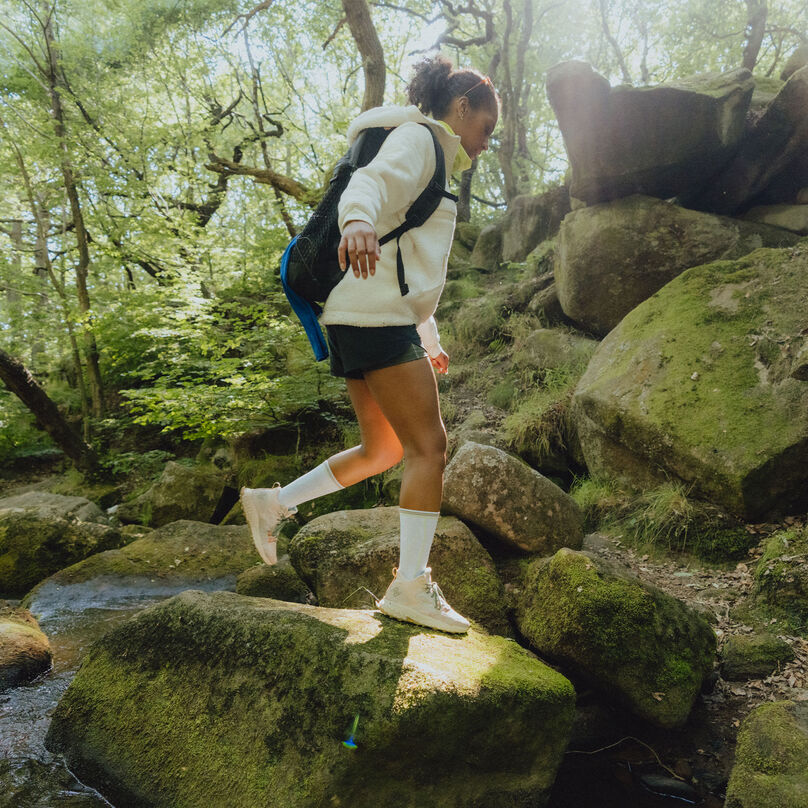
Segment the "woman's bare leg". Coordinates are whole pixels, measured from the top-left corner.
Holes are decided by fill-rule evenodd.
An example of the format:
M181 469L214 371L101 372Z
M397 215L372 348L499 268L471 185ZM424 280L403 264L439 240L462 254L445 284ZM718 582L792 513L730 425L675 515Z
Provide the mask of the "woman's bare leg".
M443 474L446 462L446 434L440 411L436 379L429 360L425 358L365 373L365 382L381 413L403 447L404 467L399 506L411 510L439 512L442 498Z
M348 486L386 470L400 462L403 455L402 445L392 427L383 414L377 402L364 379L346 379L348 392L357 418L360 430L361 444L343 451L329 458L328 463L332 473L341 485Z

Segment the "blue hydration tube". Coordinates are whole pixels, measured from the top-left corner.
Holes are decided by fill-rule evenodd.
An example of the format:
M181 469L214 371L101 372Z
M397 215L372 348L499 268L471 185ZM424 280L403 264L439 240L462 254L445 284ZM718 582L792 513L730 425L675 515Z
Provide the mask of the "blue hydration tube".
M318 320L319 315L323 310L318 304L309 302L293 291L287 284L287 269L290 251L298 239L296 235L287 247L282 257L280 267L280 276L284 292L292 308L302 324L313 350L316 361L325 360L329 354L327 344Z

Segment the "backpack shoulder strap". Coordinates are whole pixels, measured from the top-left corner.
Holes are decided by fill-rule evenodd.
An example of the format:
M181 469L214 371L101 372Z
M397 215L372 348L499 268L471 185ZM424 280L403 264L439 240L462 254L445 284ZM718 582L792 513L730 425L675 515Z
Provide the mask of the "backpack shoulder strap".
M402 297L409 291L404 278L404 269L399 237L409 230L424 224L438 207L442 198L447 198L457 202L458 196L445 190L446 178L445 162L443 150L434 132L428 124L420 124L426 127L432 138L435 151L436 165L433 175L424 191L418 196L406 213L404 223L378 240L381 246L395 238L398 242L397 247L397 277Z

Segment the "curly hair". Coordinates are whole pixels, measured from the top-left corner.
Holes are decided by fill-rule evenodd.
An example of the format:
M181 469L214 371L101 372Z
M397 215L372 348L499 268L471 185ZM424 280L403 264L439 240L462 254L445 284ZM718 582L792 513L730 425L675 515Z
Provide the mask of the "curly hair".
M444 56L438 54L433 57L423 59L415 65L414 74L407 88L407 93L410 103L415 104L425 114L437 118L443 117L447 112L452 101L456 98L466 95L473 110L485 106L499 111L500 102L499 95L488 77L472 69L462 69L454 70L451 61Z

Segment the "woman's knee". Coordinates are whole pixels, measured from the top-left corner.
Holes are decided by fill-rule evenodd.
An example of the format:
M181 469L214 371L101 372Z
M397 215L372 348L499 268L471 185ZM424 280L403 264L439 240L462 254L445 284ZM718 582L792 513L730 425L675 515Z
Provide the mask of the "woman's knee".
M421 435L404 447L404 456L410 458L417 458L426 460L435 465L445 467L446 463L447 439L445 429L435 429Z
M400 443L395 444L389 443L385 443L363 447L365 456L369 465L375 470L374 473L379 473L388 469L398 464L402 459L404 455L404 450Z

